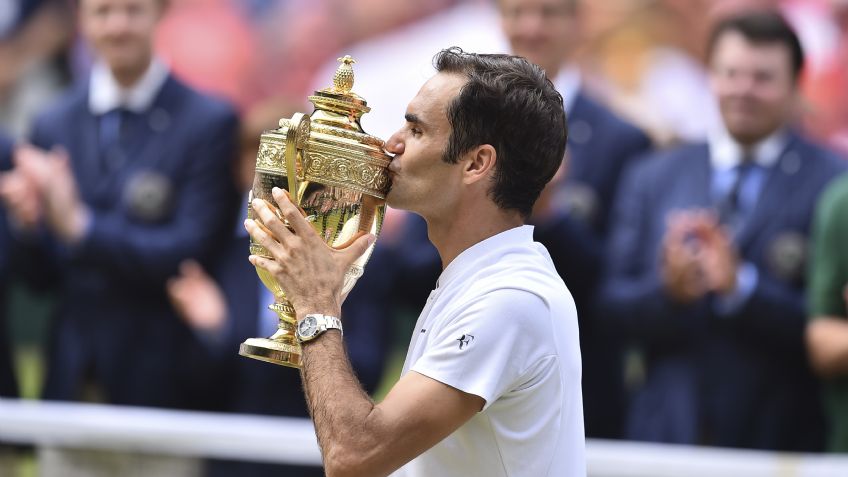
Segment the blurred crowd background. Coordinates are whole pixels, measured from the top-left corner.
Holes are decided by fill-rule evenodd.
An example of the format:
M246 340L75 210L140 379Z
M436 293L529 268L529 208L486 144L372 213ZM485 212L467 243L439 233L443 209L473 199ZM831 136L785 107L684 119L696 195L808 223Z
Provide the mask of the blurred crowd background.
M562 94L569 121L569 146L563 169L542 197L531 219L579 306L587 437L792 451L848 452L848 203L844 178L848 147L848 0L439 0L0 0L0 296L0 396L306 417L297 371L237 357L239 341L273 333L276 317L265 308L272 300L247 261L247 237L241 226L261 132L297 111L310 112L307 95L330 84L337 58L349 53L357 60L355 89L373 109L361 120L365 131L385 139L404 124L404 107L431 72L430 60L438 50L456 45L473 52L515 52L542 66ZM372 259L344 307L345 341L364 387L377 398L396 380L415 319L442 267L419 218L391 209ZM320 475L320 469L284 468L235 462L211 462L208 475ZM792 31L799 38L804 60L795 55ZM15 456L19 451L0 447L0 456Z

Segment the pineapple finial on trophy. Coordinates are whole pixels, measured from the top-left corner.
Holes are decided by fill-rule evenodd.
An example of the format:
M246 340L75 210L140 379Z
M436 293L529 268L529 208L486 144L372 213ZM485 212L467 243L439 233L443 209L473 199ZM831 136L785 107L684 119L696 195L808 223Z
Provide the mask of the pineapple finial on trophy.
M349 93L353 87L354 81L354 74L352 64L356 62L350 55L345 55L344 57L336 59L341 63L334 75L333 82L334 88L337 92L344 93Z

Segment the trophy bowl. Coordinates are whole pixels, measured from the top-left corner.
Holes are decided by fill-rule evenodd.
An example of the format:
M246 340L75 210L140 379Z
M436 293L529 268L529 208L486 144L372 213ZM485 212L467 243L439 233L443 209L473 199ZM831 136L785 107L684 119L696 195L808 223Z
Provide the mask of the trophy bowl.
M290 118L282 118L277 129L266 131L261 135L253 187L249 195L248 218L258 220L250 206L254 198L263 199L275 208L271 190L276 187L286 190L294 202L305 212L307 220L329 247L344 247L364 232L379 235L385 213L385 196L389 186L387 169L391 158L384 150L384 141L364 133L359 123L361 116L371 110L363 99L351 91L353 84L352 58L345 56L335 74L332 86L318 91L308 98L316 108L311 115L296 113ZM269 306L279 317L278 330L269 338L248 338L240 345L239 355L286 366L301 367L301 348L295 336L296 312L284 294L284 285L263 269L256 267L260 281L274 294L275 302ZM362 273L373 248L373 244L346 272L343 290L344 296L351 290ZM250 254L273 259L266 249L251 239Z

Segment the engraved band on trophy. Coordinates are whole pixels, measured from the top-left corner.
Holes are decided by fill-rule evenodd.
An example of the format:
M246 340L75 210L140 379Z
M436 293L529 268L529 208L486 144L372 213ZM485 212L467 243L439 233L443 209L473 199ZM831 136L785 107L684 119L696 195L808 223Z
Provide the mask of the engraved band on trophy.
M354 80L352 64L356 61L345 55L333 78L333 86L317 91L307 99L316 107L311 115L296 113L289 119L281 119L277 129L265 131L261 136L254 182L248 205L248 216L257 221L249 202L258 197L274 205L271 191L274 186L287 190L294 203L304 210L308 220L329 247L343 246L362 232L379 235L385 211L385 195L389 186L387 168L391 158L385 153L383 141L364 132L359 123L361 116L370 111L365 100L351 91ZM238 354L280 365L299 367L301 360L300 346L295 336L296 314L284 291L284 286L265 270L256 267L262 283L274 294L275 302L269 306L279 317L278 329L270 338L250 338L241 344ZM346 272L343 294L349 292L363 272L364 267L373 249L373 245ZM266 249L251 239L250 254L272 258Z

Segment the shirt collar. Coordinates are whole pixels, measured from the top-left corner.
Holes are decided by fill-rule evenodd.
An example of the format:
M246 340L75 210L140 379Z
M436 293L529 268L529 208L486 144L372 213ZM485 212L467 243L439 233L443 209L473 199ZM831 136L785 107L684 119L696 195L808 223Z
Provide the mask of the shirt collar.
M98 115L120 108L124 108L136 113L142 113L149 109L167 78L169 74L169 70L163 62L154 58L144 74L131 88L125 89L117 82L106 64L102 62L98 62L93 66L89 86L89 109L93 114Z
M437 287L442 287L449 283L455 277L460 274L478 260L495 250L511 246L525 244L533 242L533 233L534 227L530 225L523 225L499 233L473 245L462 252L444 269L437 282Z
M722 128L709 135L708 141L710 153L710 159L713 169L722 170L730 169L740 164L744 154L744 148L730 136L726 129ZM770 167L776 163L788 141L787 134L783 129L779 129L753 146L750 151L753 155L754 163L764 168Z
M562 97L565 111L570 112L573 107L579 89L580 89L582 82L579 69L573 66L564 66L559 72L552 82L555 87Z

